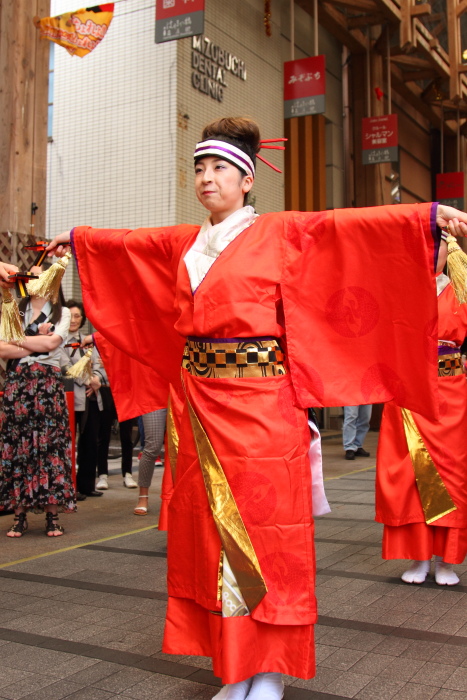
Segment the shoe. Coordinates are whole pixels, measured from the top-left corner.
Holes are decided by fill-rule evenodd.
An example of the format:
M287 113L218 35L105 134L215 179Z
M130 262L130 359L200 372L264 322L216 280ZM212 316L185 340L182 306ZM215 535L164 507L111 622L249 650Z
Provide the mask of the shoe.
M453 570L453 565L444 562L441 557L435 557L435 580L438 585L453 586L459 584L460 580L456 573Z
M55 537L64 535L64 528L57 523L58 519L58 515L54 515L50 512L46 512L46 525L45 532L46 536L51 537Z
M79 493L77 493L76 496L76 500L77 502L81 502L86 500L86 495Z
M125 487L130 488L137 488L138 484L137 483L133 478L131 473L126 473L124 476L123 482Z
M26 513L22 512L14 516L14 523L7 532L7 537L14 538L18 538L23 536L26 532L28 528L28 525L26 517Z
M424 583L428 574L430 570L431 560L415 560L412 564L409 569L402 574L401 579L403 581L406 583L419 585Z
M147 515L148 511L148 507L146 506L138 506L133 510L134 514L139 516L143 516ZM139 499L143 499L144 498L148 499L150 497L147 495L141 495L140 494Z
M99 475L96 487L97 490L108 490L108 476L105 474L101 474L103 475Z
M370 455L370 453L363 448L361 447L359 447L356 451L355 455L358 457L358 456L363 457L369 457Z
M155 463L154 463L156 467L163 466L163 463L160 456L159 456L155 459Z
M274 672L275 673L259 673L254 676L251 689L247 696L247 700L281 700L284 696L284 684L282 678L282 674Z
M355 451L351 450L346 450L345 455L345 459L348 460L354 460L355 458Z
M94 491L84 494L86 498L87 497L99 497L103 496L103 492L94 490Z
M248 696L252 683L252 677L243 681L237 683L225 685L211 700L245 700Z

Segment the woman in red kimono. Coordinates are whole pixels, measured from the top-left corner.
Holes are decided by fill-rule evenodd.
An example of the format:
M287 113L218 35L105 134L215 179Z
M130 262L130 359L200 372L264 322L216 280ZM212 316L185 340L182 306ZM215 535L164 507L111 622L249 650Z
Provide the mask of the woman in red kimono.
M377 457L376 501L376 519L384 524L383 543L383 559L414 559L412 565L401 577L404 582L419 584L424 582L430 570L432 557L435 556L435 581L440 585L456 585L460 581L452 565L462 563L467 553L467 442L465 438L465 427L467 423L467 383L459 349L467 334L467 304L460 305L447 275L439 274L437 278L438 308L438 383L440 398L440 414L438 422L400 407L393 402L386 404L383 415Z
M310 473L308 406L352 405L392 400L428 415L436 415L436 302L433 273L439 244L438 227L450 221L457 235L467 234L467 215L431 204L307 213L287 212L259 215L244 202L255 178L256 156L261 146L257 124L241 118L219 120L206 127L194 153L196 196L209 212L203 225L117 231L77 227L71 236L81 279L87 315L109 343L151 368L172 385L178 408L168 410L169 453L174 487L168 508L168 605L163 650L168 653L212 656L214 671L227 685L215 696L217 700L279 700L283 695L282 673L309 679L315 674L313 628L316 618L312 491L320 514L326 510L318 473ZM71 234L59 235L48 247L60 255ZM395 278L410 279L409 288L392 284Z

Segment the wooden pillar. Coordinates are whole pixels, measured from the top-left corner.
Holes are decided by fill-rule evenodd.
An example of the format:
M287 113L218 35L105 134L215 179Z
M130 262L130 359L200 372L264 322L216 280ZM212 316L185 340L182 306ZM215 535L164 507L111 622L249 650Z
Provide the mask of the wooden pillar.
M48 67L49 41L39 40L39 34L32 21L35 14L42 17L50 15L50 0L0 0L0 123L0 236L9 232L22 235L33 233L44 237L45 230L48 87ZM35 217L35 227L31 228L31 206L34 201L39 206Z
M285 155L285 207L288 210L317 211L326 209L326 174L325 151L325 119L323 115L310 115L285 120L284 131L287 141Z

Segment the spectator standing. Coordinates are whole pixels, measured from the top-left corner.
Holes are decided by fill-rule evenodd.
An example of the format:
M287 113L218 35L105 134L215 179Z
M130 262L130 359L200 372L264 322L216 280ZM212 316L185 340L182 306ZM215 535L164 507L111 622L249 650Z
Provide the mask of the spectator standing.
M161 409L149 413L142 416L144 431L144 446L139 465L138 481L139 491L138 503L134 510L134 514L141 516L147 515L148 509L149 490L152 480L156 461L161 453L163 445L166 423L167 409Z
M76 430L78 435L77 458L77 487L80 497L98 497L104 495L95 489L98 454L98 437L102 402L99 392L101 384L106 383L106 374L102 366L96 347L92 355L92 375L90 380L81 378L74 378L74 395ZM84 354L83 348L85 337L80 330L86 321L86 316L81 302L72 299L65 302L71 313L70 328L66 345L79 343L80 347L65 347L61 349L61 365L64 372L81 359Z
M370 453L363 448L363 444L369 428L372 410L372 405L361 405L357 406L344 406L344 413L343 436L343 444L345 452L345 460L353 460L357 457L369 457Z
M9 343L0 340L0 357L8 360L2 410L0 414L0 510L15 510L14 523L7 533L9 538L19 538L27 531L27 511L46 512L46 536L62 536L64 528L58 524L58 511L72 512L76 509L75 494L71 476L71 437L66 401L60 367L60 346L67 337L70 321L70 311L62 307L63 297L60 291L60 299L55 304L38 297L23 300L20 304L26 336L25 341Z

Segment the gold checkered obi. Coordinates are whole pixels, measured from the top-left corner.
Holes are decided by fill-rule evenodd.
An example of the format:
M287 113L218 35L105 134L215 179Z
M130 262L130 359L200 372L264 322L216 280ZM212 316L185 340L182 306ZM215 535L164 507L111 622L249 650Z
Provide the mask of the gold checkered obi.
M465 374L465 372L461 357L460 348L456 347L453 347L439 343L438 346L438 376L456 376Z
M285 357L277 339L271 338L251 338L211 339L191 337L187 339L184 351L182 366L191 374L198 376L214 378L242 378L275 376L287 374L288 371L284 363Z

